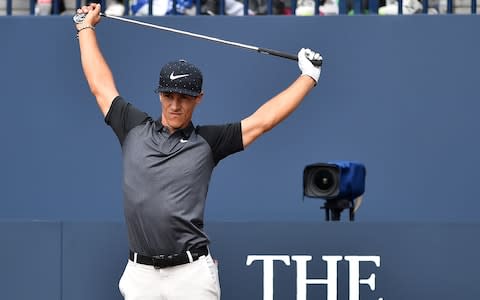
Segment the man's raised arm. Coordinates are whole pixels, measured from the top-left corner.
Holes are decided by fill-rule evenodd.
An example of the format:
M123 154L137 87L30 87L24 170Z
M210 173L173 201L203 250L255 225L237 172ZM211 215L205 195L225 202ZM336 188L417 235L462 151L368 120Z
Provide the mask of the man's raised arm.
M82 68L92 94L96 97L97 103L103 115L106 116L113 100L119 94L116 88L113 76L110 69L105 60L101 52L96 38L95 27L100 21L100 5L92 2L90 5L77 9L77 13L83 13L87 14L84 20L76 25L81 57Z
M243 144L245 148L260 136L274 127L291 114L300 104L304 98L317 83L321 72L320 68L313 65L309 60L316 60L321 59L320 54L314 52L309 49L301 49L298 54L298 64L302 73L300 77L295 80L288 88L272 98L260 107L255 113L241 121Z

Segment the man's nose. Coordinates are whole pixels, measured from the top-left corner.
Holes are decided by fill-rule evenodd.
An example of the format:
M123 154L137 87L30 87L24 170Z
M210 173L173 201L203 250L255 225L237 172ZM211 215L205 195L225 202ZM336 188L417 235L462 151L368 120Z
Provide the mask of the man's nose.
M176 110L180 108L180 100L178 98L174 98L172 102L171 101L171 105L172 109Z

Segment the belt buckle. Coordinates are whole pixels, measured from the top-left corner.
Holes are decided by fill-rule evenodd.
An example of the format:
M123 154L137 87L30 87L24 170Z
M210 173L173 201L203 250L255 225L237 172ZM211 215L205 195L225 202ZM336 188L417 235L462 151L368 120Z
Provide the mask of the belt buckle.
M164 268L170 266L168 265L167 256L165 255L158 255L152 257L152 265L153 265L155 269L159 269Z

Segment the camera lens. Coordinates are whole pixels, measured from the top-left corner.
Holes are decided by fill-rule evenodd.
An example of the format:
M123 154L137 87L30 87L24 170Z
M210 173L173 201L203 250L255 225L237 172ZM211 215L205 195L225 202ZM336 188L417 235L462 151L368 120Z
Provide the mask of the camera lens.
M314 185L321 191L325 193L326 193L334 187L335 183L334 175L328 170L320 170L314 174L313 181Z
M304 170L304 195L310 197L327 199L333 199L339 195L340 191L340 183L341 171L339 167L333 164L314 164L316 165L307 166Z

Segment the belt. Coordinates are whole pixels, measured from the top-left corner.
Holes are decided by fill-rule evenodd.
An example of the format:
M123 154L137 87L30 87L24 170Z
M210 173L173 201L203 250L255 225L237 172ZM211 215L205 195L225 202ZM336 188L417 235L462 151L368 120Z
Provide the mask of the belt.
M154 266L157 269L170 267L185 264L190 263L199 259L199 257L208 255L208 250L207 245L199 248L189 250L180 254L164 255L150 256L146 256L130 251L129 255L129 259L134 262L146 265Z

